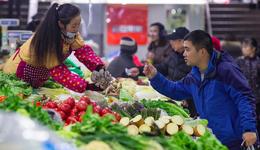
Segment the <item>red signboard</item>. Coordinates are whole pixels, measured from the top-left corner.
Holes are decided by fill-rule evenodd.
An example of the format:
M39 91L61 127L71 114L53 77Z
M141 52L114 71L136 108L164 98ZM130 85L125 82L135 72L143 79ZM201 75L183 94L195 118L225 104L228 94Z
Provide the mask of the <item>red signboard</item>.
M147 35L148 15L148 5L114 5L110 4L112 5L107 5L107 11L106 15L107 15L106 21L107 25L107 43L110 45L119 45L121 37L127 36L131 37L135 39L138 45L146 45L147 41Z

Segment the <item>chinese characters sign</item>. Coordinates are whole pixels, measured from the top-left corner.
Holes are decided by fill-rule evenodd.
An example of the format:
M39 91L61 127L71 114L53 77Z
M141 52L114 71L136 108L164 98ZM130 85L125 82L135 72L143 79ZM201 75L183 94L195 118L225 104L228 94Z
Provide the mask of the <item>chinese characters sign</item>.
M131 37L135 39L138 45L145 45L147 42L147 33L148 13L148 5L107 5L107 11L106 15L107 15L106 21L107 25L107 43L111 45L119 45L121 37L127 36Z

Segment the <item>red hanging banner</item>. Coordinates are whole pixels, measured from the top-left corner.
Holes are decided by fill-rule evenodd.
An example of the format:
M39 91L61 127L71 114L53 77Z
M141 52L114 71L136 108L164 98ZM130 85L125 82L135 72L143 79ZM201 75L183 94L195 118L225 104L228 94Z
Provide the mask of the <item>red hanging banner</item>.
M110 45L119 45L121 37L127 36L131 37L135 39L138 45L146 45L147 43L147 35L148 15L148 5L114 5L110 4L112 5L107 5L107 16L106 20L107 26L107 43Z

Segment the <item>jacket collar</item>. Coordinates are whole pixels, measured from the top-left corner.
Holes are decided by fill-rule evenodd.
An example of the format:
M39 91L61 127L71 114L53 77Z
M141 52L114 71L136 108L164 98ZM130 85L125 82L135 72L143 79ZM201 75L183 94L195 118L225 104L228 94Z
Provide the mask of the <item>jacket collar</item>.
M211 56L208 66L207 71L205 75L205 79L207 78L211 78L215 75L216 69L216 58L217 59L221 56L221 53L219 53L214 50ZM198 67L196 66L192 66L192 72L197 79L201 82L202 82L201 79L201 75ZM215 59L215 54L216 56L216 57Z
M120 55L122 57L129 59L133 61L133 58L131 54L121 52Z

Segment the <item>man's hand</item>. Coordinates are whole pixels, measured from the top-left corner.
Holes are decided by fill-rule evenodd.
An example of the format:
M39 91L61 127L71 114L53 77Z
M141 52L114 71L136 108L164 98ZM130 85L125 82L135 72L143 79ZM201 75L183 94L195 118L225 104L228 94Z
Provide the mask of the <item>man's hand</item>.
M157 70L149 61L145 60L145 64L146 62L143 72L149 79L151 79L156 76L157 72Z
M135 67L128 70L131 72L131 76L134 77L138 76L139 74L140 73L138 68Z
M244 136L242 137L245 142L247 147L250 146L251 146L255 143L257 139L256 134L255 132L246 132L242 135Z

